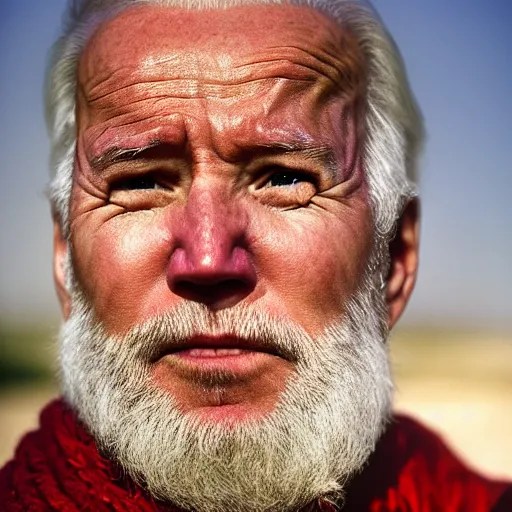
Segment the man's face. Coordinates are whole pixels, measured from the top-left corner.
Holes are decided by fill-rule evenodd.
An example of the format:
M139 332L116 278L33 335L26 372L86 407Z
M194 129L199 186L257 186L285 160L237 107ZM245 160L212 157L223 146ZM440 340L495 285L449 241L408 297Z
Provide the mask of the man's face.
M186 11L149 7L132 8L104 25L89 43L80 61L77 111L78 137L70 222L75 277L107 334L121 337L132 328L158 316L171 312L188 301L204 304L212 312L243 305L299 327L315 340L331 325L343 319L349 301L361 284L373 243L371 214L366 183L359 157L359 105L363 75L362 59L352 38L322 16L305 8L256 6L217 11ZM227 332L203 332L160 352L151 363L151 384L174 397L179 409L209 419L261 418L274 410L294 371L294 359L265 346L264 340L246 340ZM216 392L204 391L213 380Z
M374 239L370 202L361 160L361 105L364 93L364 62L351 35L340 30L330 20L306 8L258 6L209 11L184 11L146 6L130 9L103 25L88 44L79 64L77 106L78 133L70 216L70 240L63 240L56 225L56 281L67 318L60 338L63 391L102 448L155 497L201 512L219 511L297 510L322 496L341 491L346 479L361 467L373 449L390 410L391 382L386 354L384 322L393 323L402 310L414 282L416 243L414 214L400 225L391 255L386 292L375 287L376 278L382 279L384 247ZM62 266L70 248L72 266L67 276L73 291L65 290Z

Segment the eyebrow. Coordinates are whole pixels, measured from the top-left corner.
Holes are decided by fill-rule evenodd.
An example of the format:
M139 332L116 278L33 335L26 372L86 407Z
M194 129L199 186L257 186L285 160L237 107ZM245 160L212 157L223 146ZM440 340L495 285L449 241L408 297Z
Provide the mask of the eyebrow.
M300 143L274 142L268 143L256 144L242 152L247 157L255 155L262 156L276 154L294 154L305 157L317 162L328 170L331 175L335 177L337 173L337 168L336 157L333 149L327 146ZM166 145L159 140L154 140L144 146L136 148L122 148L117 146L110 148L99 156L93 157L90 161L90 166L92 171L97 174L111 165L122 162L133 161L144 158L144 153L155 148Z
M154 148L162 145L161 141L157 140L153 140L145 146L136 148L122 148L118 146L111 147L106 151L98 156L91 158L90 163L91 170L95 173L98 173L109 166L120 162L133 161L137 159L143 158L145 152Z

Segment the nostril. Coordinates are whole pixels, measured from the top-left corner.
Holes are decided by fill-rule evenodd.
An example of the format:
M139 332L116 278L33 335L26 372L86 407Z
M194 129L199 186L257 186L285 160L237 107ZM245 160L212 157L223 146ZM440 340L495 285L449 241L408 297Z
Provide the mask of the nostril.
M195 238L177 247L173 252L170 258L166 278L169 289L175 294L187 300L205 304L211 309L221 309L234 306L253 292L257 284L257 276L250 253L244 246L232 246L230 238L223 232L224 238L211 240L206 244Z
M212 306L218 309L229 307L235 304L251 293L254 287L254 283L241 279L228 278L212 283L200 283L187 279L179 279L175 280L172 292L188 300L199 302Z

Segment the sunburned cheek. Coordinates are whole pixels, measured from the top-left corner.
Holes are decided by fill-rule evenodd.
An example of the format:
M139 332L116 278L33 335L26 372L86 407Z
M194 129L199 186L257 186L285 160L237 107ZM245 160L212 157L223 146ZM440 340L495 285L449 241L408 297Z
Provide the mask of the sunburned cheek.
M299 212L287 212L280 222L274 220L273 230L260 238L260 244L265 246L260 263L261 274L267 279L273 296L280 299L291 317L305 327L309 334L318 334L326 325L339 318L344 312L344 306L361 281L364 265L368 255L369 248L367 243L355 244L349 242L353 234L351 228L333 218L313 220L312 216ZM353 265L354 259L362 262Z
M82 269L80 282L84 288L99 318L111 333L123 332L135 324L169 308L169 291L166 284L165 273L168 257L169 245L163 232L156 227L147 228L155 214L151 212L141 212L136 214L139 222L131 222L127 216L121 216L100 227L94 236L89 252L90 256L88 261L78 259L78 265ZM162 311L155 311L155 305L161 306ZM140 222L142 217L146 218L147 222Z
M305 312L315 312L313 320L323 327L326 317L329 322L341 313L347 297L351 290L351 285L354 276L350 275L341 258L332 252L332 248L327 248L320 243L315 247L311 247L303 253L304 270L298 272L302 276L300 284L300 291L297 302ZM307 305L306 307L300 302L300 297Z

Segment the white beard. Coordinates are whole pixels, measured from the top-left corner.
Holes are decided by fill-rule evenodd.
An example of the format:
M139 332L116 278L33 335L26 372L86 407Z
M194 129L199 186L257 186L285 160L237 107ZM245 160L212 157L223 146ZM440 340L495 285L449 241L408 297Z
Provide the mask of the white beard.
M367 280L348 306L344 322L331 326L319 339L312 339L300 327L281 322L251 308L238 307L213 313L197 303L186 303L164 317L151 320L133 329L123 338L107 336L79 291L74 293L73 312L61 330L61 364L64 395L90 430L101 448L155 497L198 512L249 512L297 510L319 498L341 497L348 478L360 469L374 448L390 414L392 389L382 316L382 300ZM173 397L152 384L150 374L154 358L160 349L196 333L233 333L242 337L257 337L294 356L297 362L295 370L273 411L262 419L243 421L231 429L218 422L209 423L180 412Z

